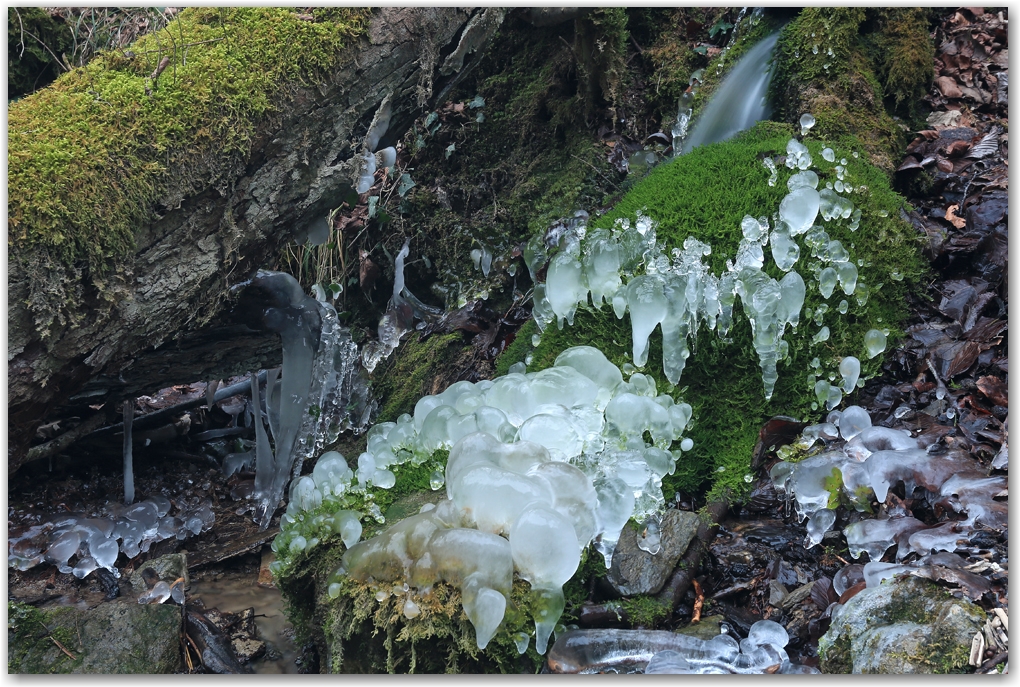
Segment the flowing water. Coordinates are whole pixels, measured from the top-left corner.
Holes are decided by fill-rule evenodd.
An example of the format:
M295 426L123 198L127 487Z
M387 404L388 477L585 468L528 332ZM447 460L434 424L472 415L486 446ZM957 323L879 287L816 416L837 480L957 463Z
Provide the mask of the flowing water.
M764 39L749 50L737 63L718 87L701 113L683 144L683 151L688 151L697 146L724 141L770 115L771 110L766 97L771 77L771 57L779 35L778 31Z
M266 656L253 660L251 664L256 674L295 674L300 671L295 661L302 653L294 641L294 630L284 611L284 601L279 589L262 587L255 585L250 574L234 573L225 573L216 579L199 581L193 579L188 593L192 597L200 597L207 608L216 608L222 612L239 612L253 607L260 638L275 649L279 657L274 660Z

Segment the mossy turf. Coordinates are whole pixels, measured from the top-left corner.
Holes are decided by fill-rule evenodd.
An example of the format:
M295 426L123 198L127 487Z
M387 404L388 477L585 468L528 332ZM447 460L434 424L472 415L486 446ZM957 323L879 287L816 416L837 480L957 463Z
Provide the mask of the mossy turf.
M135 228L155 218L155 205L166 198L172 183L189 187L199 183L187 170L197 158L221 158L248 154L259 122L285 104L293 89L303 84L322 81L343 57L342 49L367 27L368 10L345 8L316 9L313 21L300 19L298 10L268 7L227 8L185 8L166 29L142 37L127 50L104 52L85 66L64 74L48 87L10 105L8 129L8 243L11 250L38 249L66 264L85 264L96 276L111 271L113 264L133 251ZM169 60L158 76L152 77L164 58Z
M679 462L676 473L663 481L667 500L675 489L738 497L746 491L751 454L763 421L774 414L792 415L812 422L824 416L824 410L813 410L814 396L810 362L818 356L823 376L835 372L843 355L856 355L862 362L862 377L877 374L881 358L868 359L863 343L864 332L873 328L890 330L890 348L902 333L898 328L906 314L906 294L922 280L925 270L916 233L898 214L905 202L891 190L883 173L851 153L861 147L850 140L835 145L836 163L826 163L821 156L822 143L809 137L806 143L812 153L822 184L835 178L833 168L845 155L850 179L859 190L849 196L863 212L859 230L851 232L845 222L825 224L830 237L841 241L855 261L861 258L860 280L868 285L870 296L864 307L837 288L828 300L822 298L808 268L814 260L805 252L795 267L808 285L805 308L816 309L823 301L830 307L822 323L830 328L830 340L815 345L811 340L820 327L803 313L798 327L785 333L790 355L778 367L780 377L771 400L765 400L758 361L751 344L750 327L739 302L734 308L734 325L726 340L702 329L677 387L672 388L662 374L661 333L657 329L651 337L648 361L643 371L655 378L659 389L691 404L695 415L687 433L694 441L694 448ZM792 131L787 126L765 121L730 141L700 148L656 169L592 226L610 228L619 217L633 219L638 210L658 221L657 235L670 251L691 235L711 245L713 250L706 261L717 275L733 257L741 237L740 222L745 215L771 217L788 191L786 181L793 172L780 165L777 185L770 187L761 157L783 155ZM631 362L632 343L629 316L619 321L608 306L596 310L590 306L579 309L573 326L547 328L533 352L530 345L532 329L521 332L496 365L499 372L531 353L531 372L552 365L558 353L573 345L593 345L618 366ZM768 257L765 271L777 279L783 275ZM836 305L845 298L850 306L845 316L838 313Z

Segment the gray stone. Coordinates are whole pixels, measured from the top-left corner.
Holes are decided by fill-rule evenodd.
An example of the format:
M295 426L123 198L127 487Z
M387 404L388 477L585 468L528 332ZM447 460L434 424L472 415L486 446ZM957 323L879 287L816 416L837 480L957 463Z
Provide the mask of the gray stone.
M701 619L698 623L689 624L676 630L675 633L685 635L708 641L713 639L722 633L722 622L726 619L721 615L712 615Z
M152 568L162 581L170 585L179 578L183 577L186 590L190 585L190 580L188 574L187 553L176 553L166 555L143 562L131 575L129 581L136 594L141 594L149 589L144 580L142 572L147 568Z
M182 665L179 637L181 617L180 607L168 605L146 605L127 599L102 604L95 608L84 610L72 607L34 609L20 604L9 610L8 655L8 673L28 674L71 673L101 674L122 673L171 673L179 671Z
M953 672L966 667L974 634L980 630L985 619L985 613L973 603L953 597L940 587L926 580L910 577L863 590L842 606L833 611L830 629L819 641L822 671L830 673L879 673L888 674Z
M653 594L660 591L696 534L700 521L700 516L693 512L670 509L665 514L660 525L660 551L654 555L638 548L639 532L633 522L628 523L623 530L612 559L612 565L606 578L616 591L625 596Z

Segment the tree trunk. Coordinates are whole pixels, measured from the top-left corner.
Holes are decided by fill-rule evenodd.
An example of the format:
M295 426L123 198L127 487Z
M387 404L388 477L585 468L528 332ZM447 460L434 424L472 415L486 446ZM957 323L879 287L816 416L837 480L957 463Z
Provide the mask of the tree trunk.
M155 222L135 229L135 256L101 279L82 266L57 263L42 251L10 244L8 332L9 475L21 466L38 427L74 397L64 412L81 411L82 403L114 409L121 398L187 381L221 378L249 369L279 364L276 338L250 331L227 319L232 287L249 278L257 268L273 261L284 245L302 236L348 193L358 174L355 158L361 151L367 129L384 99L392 101L391 124L379 147L399 138L422 109L450 88L470 68L503 18L503 9L434 8L384 8L374 11L367 32L351 47L341 67L322 83L287 84L291 105L260 122L249 156L223 160L194 160L212 182L162 200L163 213ZM168 188L187 188L184 179L195 179L194 169L171 171L175 178Z

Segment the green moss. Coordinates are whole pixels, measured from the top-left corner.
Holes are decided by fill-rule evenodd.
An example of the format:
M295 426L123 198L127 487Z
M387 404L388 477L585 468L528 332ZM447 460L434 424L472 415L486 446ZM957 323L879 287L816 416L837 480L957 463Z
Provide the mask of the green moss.
M635 596L623 600L620 605L626 613L631 624L648 629L653 629L661 622L671 616L672 610L669 606L654 597L648 596Z
M897 7L893 8L875 8L868 10L876 25L871 37L871 54L886 97L892 99L892 109L901 114L912 117L919 116L923 98L928 92L934 78L934 47L929 28L932 10L928 8Z
M903 204L881 172L850 152L859 147L849 139L835 145L837 161L845 154L851 182L867 191L851 193L854 204L863 211L859 230L851 233L845 224L827 223L830 237L841 241L854 259L865 260L859 278L868 284L872 295L863 307L850 295L847 315L838 316L835 305L844 297L838 288L831 298L824 324L830 327L830 339L818 345L810 341L820 327L803 315L798 329L786 333L790 356L778 365L780 378L771 401L765 401L758 360L750 341L750 327L739 304L734 309L734 324L727 341L710 332L701 331L678 387L672 389L662 374L661 333L652 334L646 373L656 379L658 389L691 404L695 415L687 433L696 444L678 463L676 473L663 481L667 500L678 489L693 491L710 487L710 498L727 492L735 498L746 492L750 458L763 420L778 414L807 418L820 413L812 410L814 380L807 379L812 359L818 356L823 370L834 372L842 355L855 355L861 359L863 378L878 373L881 358L867 359L863 344L864 333L870 328L889 328L891 347L902 333L898 328L906 314L906 295L926 274L918 238L910 225L897 216ZM739 226L744 215L771 216L787 192L786 180L792 173L782 166L776 186L769 187L761 156L783 154L791 131L785 126L766 121L730 141L701 148L656 169L610 211L592 223L593 227L610 227L617 218L632 218L639 209L658 221L657 235L669 248L679 246L691 235L710 244L714 250L707 260L715 274L723 271L726 258L732 258L741 237ZM552 365L560 351L575 345L595 345L618 367L630 362L632 346L629 319L617 320L610 308L597 309L580 307L572 327L546 329L532 357L531 372ZM808 140L822 184L833 179L834 165L821 160L821 141ZM824 300L810 281L804 307L816 309ZM797 266L804 275L813 259L804 254ZM774 279L783 276L770 260L765 269ZM523 351L523 344L503 354L518 359Z
M815 116L817 122L812 132L816 136L833 140L852 135L859 140L875 164L889 173L905 142L904 134L883 106L884 87L876 75L877 65L868 57L861 31L867 28L867 9L861 8L814 7L803 10L781 33L774 56L774 75L770 88L770 98L776 105L775 116L791 123L796 122L803 113L808 112Z
M69 667L80 662L80 656L74 661L58 649L50 638L51 636L67 646L75 646L70 644L71 636L66 627L57 627L51 630L53 620L49 615L30 605L8 601L8 673L14 673L67 672ZM46 656L45 660L40 660L40 656Z
M531 645L523 656L518 653L514 640L514 634L534 630L531 615L531 593L527 584L521 581L515 582L501 628L483 651L477 648L474 629L462 610L459 590L443 583L438 583L428 595L413 597L421 612L413 619L406 618L402 612L404 597L393 595L380 602L370 587L345 578L338 598L324 603L322 623L326 659L330 672L441 673L536 673L544 661Z
M67 606L40 608L8 601L8 672L13 674L112 673L169 673L180 669L181 658L177 640L181 617L177 607L126 603L103 604L91 610Z
M499 291L510 282L500 261L514 246L578 209L603 206L620 188L619 177L607 160L605 145L593 140L585 124L576 80L577 68L572 47L563 37L563 27L536 28L510 15L475 70L447 96L451 102L469 102L477 95L484 97L483 122L463 121L453 119L439 128L413 157L411 174L418 184L401 204L400 212L392 211L390 225L368 242L381 241L395 251L404 235L412 237L411 255L424 255L429 259L428 281L439 281L438 295L452 308L485 292L494 308ZM486 279L471 264L470 251L484 243L495 255L493 271ZM410 131L404 139L408 150L415 150L416 131ZM456 150L448 159L444 152L452 143ZM526 282L518 276L517 283L523 289Z
M324 80L343 58L342 49L367 27L367 10L346 9L306 22L293 9L262 7L242 8L187 8L164 30L141 37L127 52L102 53L85 66L64 74L49 87L10 105L8 131L8 240L11 250L37 249L66 264L84 263L94 275L101 275L134 250L134 229L157 216L156 203L167 198L173 184L188 189L202 182L193 171L196 159L244 158L250 150L257 125L287 102L296 86ZM170 61L156 80L149 78L163 57Z
M419 398L434 392L431 386L436 379L441 378L463 347L460 334L456 333L430 336L422 340L417 333L410 333L403 341L391 357L381 362L371 376L372 392L375 398L383 399L376 422L392 422L403 413L412 413Z

